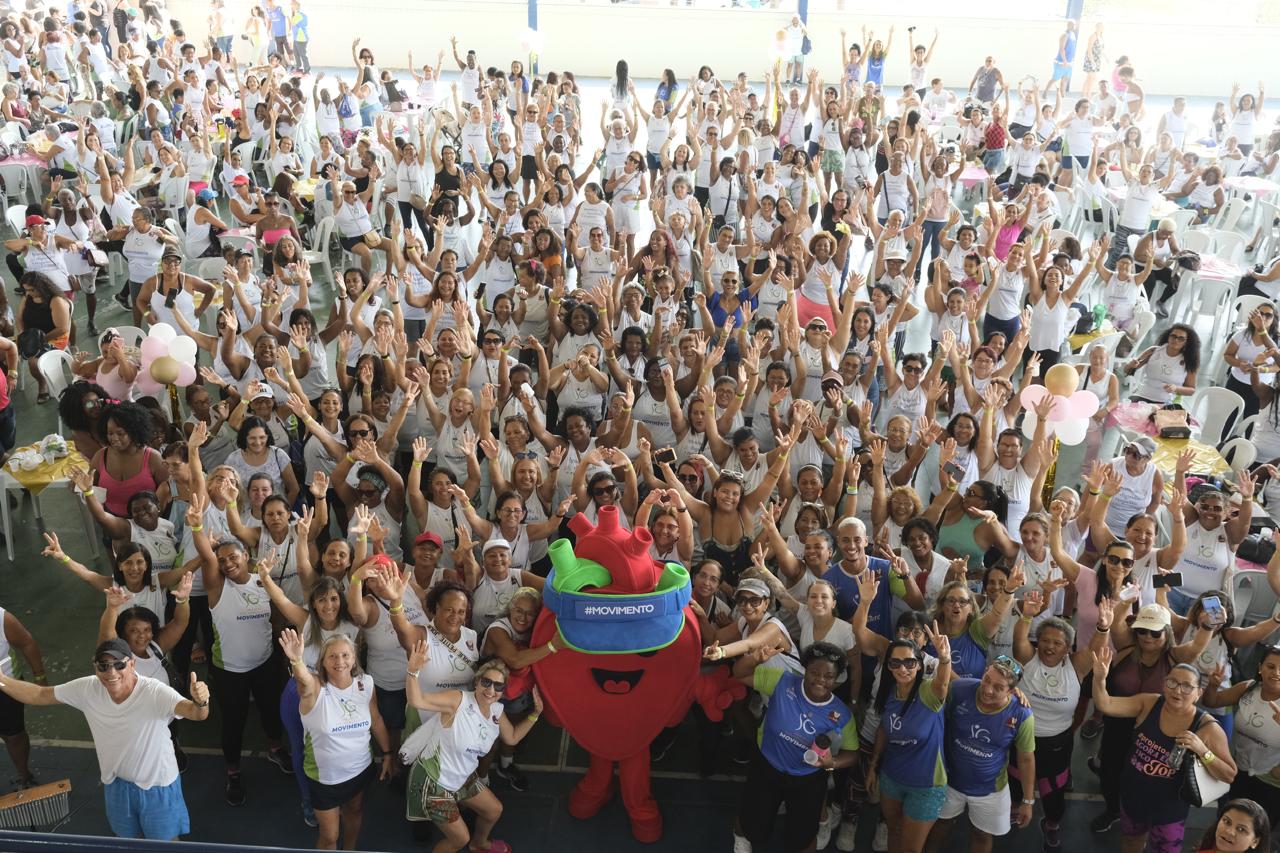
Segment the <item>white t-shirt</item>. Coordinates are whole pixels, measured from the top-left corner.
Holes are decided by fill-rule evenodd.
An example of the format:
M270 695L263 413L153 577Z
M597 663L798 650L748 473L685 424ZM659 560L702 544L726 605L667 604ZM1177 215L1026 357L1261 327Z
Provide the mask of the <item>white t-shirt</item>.
M56 700L82 712L88 721L99 763L101 780L105 786L119 778L145 789L172 784L178 777L178 770L168 726L175 717L174 710L184 698L167 684L149 677L138 677L135 688L122 703L115 703L97 677L90 675L53 687Z

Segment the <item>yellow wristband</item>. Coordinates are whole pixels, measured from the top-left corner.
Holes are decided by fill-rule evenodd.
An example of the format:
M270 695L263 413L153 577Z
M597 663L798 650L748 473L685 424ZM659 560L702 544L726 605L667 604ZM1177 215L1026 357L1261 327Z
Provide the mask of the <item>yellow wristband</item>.
M290 662L291 667L296 667L305 663L302 659L291 659Z
M64 554L58 558L61 562L65 564L69 564L72 560L68 555Z
M412 463L412 468L421 468L424 463L415 459Z
M392 614L398 614L403 612L405 608L403 604L398 604L394 606L389 608L388 612Z

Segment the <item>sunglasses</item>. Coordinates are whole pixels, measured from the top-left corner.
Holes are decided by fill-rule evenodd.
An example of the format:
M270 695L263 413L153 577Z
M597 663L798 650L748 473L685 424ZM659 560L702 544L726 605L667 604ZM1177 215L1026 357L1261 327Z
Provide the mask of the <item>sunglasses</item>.
M1133 633L1137 636L1142 636L1157 637L1163 635L1164 629L1133 628Z
M761 606L766 600L758 596L742 595L734 597L734 603L739 606L756 607Z
M95 667L98 672L105 673L113 670L118 671L122 671L127 668L129 662L121 660L113 661L101 661L95 662Z
M534 451L523 451L521 452L516 452L512 454L514 460L537 459L537 453Z
M1107 554L1106 559L1107 563L1114 566L1118 565L1127 568L1131 568L1135 564L1135 560L1131 558L1125 558L1112 554Z
M1008 676L1015 680L1020 680L1023 673L1023 669L1020 663L1006 655L1000 655L992 661L992 666L1002 671Z
M504 690L506 685L506 681L498 681L485 677L480 677L478 680L478 686L492 690L496 692L500 692Z
M1141 451L1135 448L1126 448L1124 452L1125 456L1136 459L1144 458L1145 454Z
M907 670L914 669L919 665L919 661L914 658L897 658L895 659L890 659L887 663L888 668L892 670L902 669Z
M369 429L353 429L349 431L349 435L356 438L361 438L370 436L372 431Z
M362 499L374 498L380 495L379 490L359 489L356 491Z
M677 479L682 482L689 483L697 483L701 479L699 475L695 474L682 474L677 476Z
M917 366L912 366L910 367L905 367L904 370L905 373L914 374L921 374L924 372L924 368Z
M491 345L500 345L503 343L502 339L494 338L487 338L482 341L482 345L488 346Z
M591 493L595 497L602 497L607 496L615 492L617 488L616 485L611 485L593 488Z

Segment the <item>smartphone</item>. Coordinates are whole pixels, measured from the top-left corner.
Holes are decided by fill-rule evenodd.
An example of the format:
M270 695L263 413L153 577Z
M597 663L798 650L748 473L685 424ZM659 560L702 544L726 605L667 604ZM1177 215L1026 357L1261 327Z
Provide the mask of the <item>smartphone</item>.
M957 463L953 461L948 461L942 468L954 481L958 483L964 478L966 471Z
M669 447L657 450L654 455L655 462L659 464L664 464L671 465L675 464L676 458L676 454L674 449Z
M1181 573L1169 573L1165 574L1156 574L1152 576L1152 582L1153 588L1168 587L1178 587L1182 585L1183 581Z
M1201 603L1204 611L1207 615L1210 626L1215 627L1225 624L1227 617L1226 611L1220 598L1216 596L1211 596L1203 599Z

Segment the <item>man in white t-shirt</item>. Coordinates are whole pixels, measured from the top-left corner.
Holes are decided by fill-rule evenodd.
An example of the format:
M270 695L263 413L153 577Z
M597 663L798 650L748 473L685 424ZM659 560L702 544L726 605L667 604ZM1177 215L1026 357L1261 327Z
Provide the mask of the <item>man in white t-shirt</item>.
M93 738L105 795L107 817L113 831L120 837L176 840L191 829L168 724L177 717L199 721L209 717L208 687L191 674L189 701L163 681L137 675L135 658L127 642L118 638L100 643L93 656L96 676L87 676L51 688L7 678L0 682L0 689L17 701L31 705L67 704L85 713Z

